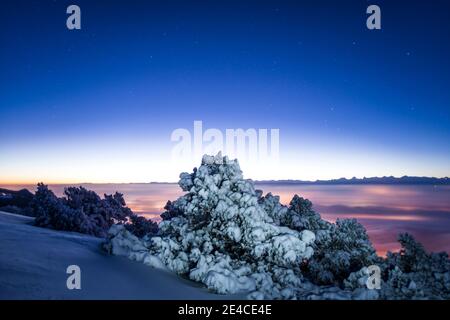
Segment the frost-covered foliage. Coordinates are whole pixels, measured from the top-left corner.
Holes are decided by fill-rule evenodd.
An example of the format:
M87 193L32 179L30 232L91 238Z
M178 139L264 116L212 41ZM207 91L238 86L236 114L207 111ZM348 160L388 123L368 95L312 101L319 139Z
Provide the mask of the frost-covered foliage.
M380 290L372 290L368 289L366 283L370 275L369 274L368 268L364 267L360 270L351 274L344 282L345 290L352 290L352 299L388 299L392 300L427 299L450 299L450 264L447 253L427 253L421 244L415 241L411 235L407 234L400 234L398 238L402 248L399 252L394 253L388 252L386 259L379 258L379 265L381 273Z
M153 221L142 216L139 216L135 214L131 214L128 221L125 225L125 228L130 232L136 236L141 238L145 236L158 234L157 233L158 231L158 227L157 223Z
M126 223L126 227L132 232L142 237L146 232L155 232L156 224L142 217L137 217L126 205L122 194L118 193L111 195L104 195L103 200L93 191L88 190L83 187L70 187L65 189L64 193L65 197L59 198L45 185L40 182L31 205L32 210L35 217L35 225L59 230L72 231L83 233L100 237L105 237L109 228L116 223Z
M31 214L30 209L30 204L34 196L31 192L26 189L22 189L18 191L11 190L0 188L0 211L2 211L29 216Z
M313 210L312 209L312 202L295 194L288 207L281 204L279 196L275 196L269 193L267 195L259 198L258 202L262 205L265 210L274 220L277 224L288 227L292 229L300 231L305 229L315 232L319 230L327 230L331 228L331 224L326 221L321 219L320 215Z
M261 197L259 201L265 209L274 219L278 224L299 231L307 229L314 232L316 239L312 246L314 250L314 254L308 262L303 264L302 269L307 277L316 284L331 284L342 285L343 280L347 278L351 273L359 270L363 267L376 263L377 259L376 253L370 242L365 230L363 226L354 219L339 219L333 224L321 219L320 215L313 210L311 201L295 195L291 201L288 207L282 205L279 201L279 197L269 193L265 197Z
M367 282L370 281L369 278L371 275L369 269L366 267L364 267L359 270L350 274L348 278L344 280L343 284L345 289L351 291L351 298L355 300L376 300L380 298L379 290L375 289L369 289L367 286Z
M173 202L169 200L166 204L164 208L166 211L164 212L160 215L163 221L164 220L169 220L175 217L184 215L183 214L182 209L179 207L180 201L178 202Z
M237 161L222 157L220 153L216 156L204 156L200 167L191 173L181 173L179 185L186 194L174 201L167 202L158 234L152 237L150 233L140 239L129 232L124 226L114 225L109 231L109 236L105 248L113 254L125 256L153 267L171 270L189 279L203 283L207 287L217 293L230 293L247 292L250 299L362 299L447 298L449 290L449 263L446 254L427 254L410 236L401 236L400 241L404 248L400 253L390 254L385 260L377 256L364 227L353 219L338 220L333 224L322 219L312 208L312 202L295 195L288 206L281 205L279 197L270 194L262 196L262 191L255 189L251 181L244 180ZM381 290L368 289L366 283L370 276L368 267L375 264L382 269Z
M309 262L305 269L312 281L319 284L332 284L341 285L343 280L347 278L351 273L360 270L362 267L376 264L379 259L367 235L365 228L354 219L337 219L336 223L330 225L328 230L318 230L316 233L315 254Z
M398 239L402 247L399 253L388 252L387 257L383 263L384 279L385 283L382 287L382 294L384 298L407 299L450 299L450 264L447 253L443 252L439 253L427 253L421 244L416 241L410 234L400 234Z
M231 160L220 155L214 156L204 156L200 167L191 174L181 173L179 185L187 193L175 201L167 204L158 236L146 239L140 243L135 238L118 226L110 230L109 250L116 254L124 254L131 258L155 266L163 266L179 274L203 283L209 288L220 293L251 292L253 298L295 298L295 289L303 281L299 266L313 255L311 244L314 242L315 234L308 230L297 231L277 224L258 201L258 195L251 182L243 179L242 173L236 160Z
M38 226L60 230L75 231L87 230L88 226L83 225L83 218L78 211L71 209L64 205L62 201L50 190L49 190L47 185L39 183L33 200L31 206L33 214L36 218L34 223Z

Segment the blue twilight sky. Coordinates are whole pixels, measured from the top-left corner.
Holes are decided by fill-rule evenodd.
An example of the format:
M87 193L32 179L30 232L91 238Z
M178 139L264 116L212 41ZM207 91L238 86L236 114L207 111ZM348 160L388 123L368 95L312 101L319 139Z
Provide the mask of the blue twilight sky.
M357 176L408 175L450 176L450 2L445 0L397 1L234 1L85 1L9 0L2 2L0 16L0 182L111 182L176 181L180 170L189 171L200 159L174 161L170 157L173 144L169 138L174 129L185 128L193 132L193 120L202 120L204 128L280 128L280 160L276 163L241 161L246 177L257 179L322 179ZM366 29L366 9L372 3L381 7L382 31ZM81 7L81 30L67 30L66 25L66 7L75 3Z

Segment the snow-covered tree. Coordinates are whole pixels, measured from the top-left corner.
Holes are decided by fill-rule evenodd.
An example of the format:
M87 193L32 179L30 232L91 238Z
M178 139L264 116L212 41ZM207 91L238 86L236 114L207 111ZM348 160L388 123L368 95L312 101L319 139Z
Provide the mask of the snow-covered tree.
M175 202L173 202L169 200L166 204L164 208L166 211L164 212L160 215L163 221L164 220L169 220L175 217L183 215L182 209L178 207L181 201Z
M351 273L359 270L363 267L366 267L378 263L379 259L367 235L365 228L354 219L337 219L336 223L330 225L330 229L317 231L316 236L316 242L314 246L315 254L308 263L305 269L310 279L314 282L320 284L332 284L341 285L343 280L347 278Z
M396 253L388 252L387 257L382 264L383 268L385 285L382 288L383 297L389 299L450 299L450 262L448 258L448 254L444 252L438 253L427 253L421 244L416 241L410 234L405 233L399 235L398 239L402 247L400 251Z
M109 236L105 248L113 254L126 256L154 267L168 269L188 278L202 283L210 289L219 293L247 292L250 299L345 299L448 298L450 285L449 261L446 254L427 254L413 238L405 235L399 238L404 249L399 253L390 253L386 260L377 256L364 227L354 219L338 219L335 224L325 221L313 210L311 201L295 195L288 206L282 205L278 196L269 193L263 197L261 190L255 190L253 183L243 178L237 160L230 160L219 153L216 157L204 156L200 167L191 173L181 173L179 184L185 194L176 200L167 202L158 234L149 233L140 238L132 234L122 225L113 225L109 231ZM366 287L370 265L378 265L382 271L381 290L373 290Z
M307 230L298 231L278 225L258 201L258 195L252 183L244 179L237 160L231 160L218 154L217 156L204 156L200 167L192 173L181 173L179 185L187 193L175 201L167 204L158 235L140 243L122 228L116 226L110 230L110 241L108 248L113 253L126 255L133 259L158 267L162 266L203 284L219 293L234 293L242 291L251 291L254 298L263 297L290 298L295 297L294 288L299 286L302 280L300 264L311 257L313 253L311 245L314 241L314 233Z
M158 227L157 223L153 221L142 216L139 216L135 214L131 214L128 221L125 225L125 228L130 232L136 236L140 238L142 238L146 236L151 236L156 235L158 231Z
M92 235L100 237L105 237L109 228L116 223L126 224L129 230L141 236L146 232L155 233L156 225L154 222L136 216L126 205L122 194L118 193L111 195L104 195L103 200L93 191L88 190L83 187L70 187L65 189L64 193L65 197L59 198L45 185L40 182L31 205L33 213L36 218L34 223L38 226L60 230L73 231Z
M279 225L288 227L297 231L310 230L315 233L316 240L312 246L314 250L314 254L308 262L303 264L302 268L306 276L315 283L320 284L334 284L341 285L343 280L347 278L351 273L359 270L363 267L376 263L378 258L375 251L370 242L364 227L354 219L337 220L335 225L322 219L318 213L313 210L311 201L295 195L287 208L279 202L279 197L268 193L265 197L260 197L259 202Z
M79 231L78 227L82 219L80 216L80 212L69 208L63 204L60 200L52 191L48 189L48 186L41 183L39 183L34 198L31 203L31 207L35 218L34 224L38 226L60 230Z

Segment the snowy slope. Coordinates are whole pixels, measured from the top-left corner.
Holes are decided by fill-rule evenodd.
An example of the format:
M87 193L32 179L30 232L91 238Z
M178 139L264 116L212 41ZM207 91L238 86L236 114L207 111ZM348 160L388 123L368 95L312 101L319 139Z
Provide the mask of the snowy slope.
M173 274L149 267L140 263L132 262L126 258L108 255L100 249L101 239L76 233L56 231L32 226L32 218L0 212L0 299L219 299L242 298L238 296L227 296L213 294L191 282L180 278ZM67 290L66 285L67 276L66 267L74 264L81 267L81 290Z

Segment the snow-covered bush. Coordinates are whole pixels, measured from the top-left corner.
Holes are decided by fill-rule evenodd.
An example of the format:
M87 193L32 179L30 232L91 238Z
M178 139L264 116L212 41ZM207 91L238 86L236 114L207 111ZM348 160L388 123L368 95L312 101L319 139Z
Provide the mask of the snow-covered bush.
M332 284L341 285L343 280L347 278L351 273L359 270L364 267L378 263L379 259L367 235L365 228L354 219L337 219L336 224L330 224L329 230L319 230L316 234L316 241L314 246L315 254L306 266L305 270L311 280L318 284Z
M354 219L337 220L335 225L320 218L320 215L313 210L311 201L295 195L291 201L288 207L282 205L279 201L279 197L268 193L265 197L260 197L259 202L278 224L298 231L309 230L314 231L316 239L312 246L314 250L314 254L308 262L303 264L302 269L307 277L316 284L331 284L342 285L342 281L348 277L351 273L360 270L362 267L371 265L377 262L378 258L374 249L363 226Z
M22 189L18 191L11 190L0 188L0 211L2 211L29 216L31 213L30 207L29 207L32 200L34 196L30 191L26 189Z
M331 228L331 224L326 221L321 219L320 215L313 210L311 201L310 201L295 194L288 207L281 204L279 196L275 196L269 193L266 196L260 197L258 201L278 225L285 226L298 231L309 230L315 232L319 230L327 230Z
M348 278L343 281L343 285L345 289L351 291L351 298L355 300L376 300L380 298L380 294L378 289L370 289L367 287L367 283L369 280L370 272L368 267L364 267L359 270L350 274Z
M100 237L105 237L109 228L116 223L125 223L128 229L139 236L143 236L146 232L155 233L157 228L155 223L142 217L137 217L126 205L122 194L118 193L111 195L105 195L102 200L95 192L88 190L83 187L70 187L65 189L64 193L65 197L59 198L45 185L40 182L31 205L33 213L35 216L35 225L59 230L72 231L83 233Z
M122 194L117 192L112 195L104 195L104 199L101 199L94 191L88 190L81 186L79 187L72 187L66 188L64 192L65 196L62 200L65 205L75 210L81 211L84 216L89 229L84 233L87 233L99 236L106 236L105 232L110 228L112 224L126 222L129 217L133 215L132 211L126 205Z
M311 230L315 232L321 230L328 230L332 227L330 223L322 219L320 215L312 209L312 202L295 194L289 205L289 214L284 224L289 225L294 229L298 230L307 229Z
M166 204L164 208L166 211L164 212L160 215L163 221L164 220L169 220L173 218L178 216L182 216L183 214L182 210L179 206L181 201L175 202L173 202L169 200Z
M391 299L450 299L450 264L447 253L443 252L439 253L427 253L421 244L417 242L410 234L400 234L398 238L402 248L399 252L395 253L388 252L387 257L382 263L385 284L382 288L382 294L384 298Z
M125 228L130 232L136 236L141 238L145 236L149 236L157 234L158 230L158 224L153 221L142 216L139 216L135 214L131 214L129 218L129 219L125 225Z
M253 183L243 179L237 160L230 160L219 153L216 157L204 156L200 167L191 173L181 173L179 185L186 193L175 201L168 201L159 226L158 234L154 236L150 233L140 239L131 233L122 225L111 226L105 248L113 254L122 255L150 266L170 270L192 280L203 283L207 287L217 293L230 293L247 292L250 299L344 299L449 298L450 281L448 257L444 254L428 254L409 236L400 236L403 249L400 253L390 254L385 260L377 256L364 227L353 219L337 220L335 224L323 220L312 208L312 202L295 195L288 206L281 205L278 197L270 193L263 197L261 190L255 190ZM368 267L375 264L382 269L381 290L368 289L366 283L370 275Z
M231 160L218 154L217 156L204 156L200 167L191 174L181 173L179 185L187 193L175 201L168 203L161 223L158 236L145 239L142 243L148 250L147 255L140 255L130 251L124 255L148 264L159 266L163 265L174 272L203 283L209 288L220 293L253 292L253 296L260 297L292 298L296 296L294 290L302 280L300 264L311 257L313 253L312 245L315 237L313 232L307 230L297 231L277 224L258 201L258 194L250 181L244 180L237 160ZM128 241L134 242L134 238L122 230L115 228L110 233L110 252L124 252L115 246L129 246Z
M76 231L81 231L83 225L84 220L81 212L67 207L52 191L48 189L48 186L41 183L39 183L33 200L31 206L35 219L34 223L38 226L59 230Z

